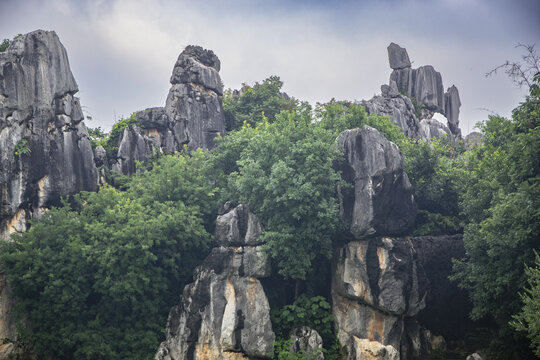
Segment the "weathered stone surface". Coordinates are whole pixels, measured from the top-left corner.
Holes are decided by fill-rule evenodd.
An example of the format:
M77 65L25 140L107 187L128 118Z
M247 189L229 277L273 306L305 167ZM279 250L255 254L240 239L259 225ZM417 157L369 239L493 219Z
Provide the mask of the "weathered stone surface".
M14 40L6 52L0 54L0 238L7 239L10 233L25 231L27 220L38 216L47 208L58 203L61 197L84 190L96 190L98 182L98 175L86 126L82 123L83 117L79 100L73 96L78 90L76 83L70 70L66 52L55 33L41 30L37 30ZM29 151L19 152L21 148Z
M167 98L165 107L152 108L136 113L136 120L145 131L133 127L123 134L113 169L125 174L132 174L135 168L135 161L144 161L149 158L153 151L168 153L182 150L185 145L191 150L199 148L209 149L215 146L214 138L225 133L223 108L221 99L222 91L222 83L219 75L220 63L218 58L212 51L204 49L198 46L188 46L179 56L170 79L171 87ZM124 136L128 137L125 141Z
M410 240L406 238L378 238L365 241L354 241L336 249L334 273L334 290L341 295L351 298L391 314L413 316L425 307L425 300L428 288L428 282L422 267L418 263L415 250Z
M365 107L368 114L374 114L382 116L390 116L394 124L400 127L407 137L420 139L422 136L420 129L419 120L416 118L413 104L409 98L398 93L394 80L392 82L393 86L382 85L381 88L382 95L377 95L367 101L362 101L361 104Z
M392 43L387 47L390 66L393 69L402 69L411 67L411 63L408 55L406 49L401 47L394 43Z
M355 338L378 342L384 345L390 345L396 349L399 349L403 327L403 321L402 317L388 314L352 299L339 295L335 290L332 294L333 306L332 308L337 335L340 344L347 349L350 359L359 359L355 355Z
M215 236L218 243L223 246L244 245L256 245L261 244L260 237L263 231L262 226L256 216L251 212L247 206L243 205L239 205L231 211L217 217L216 223Z
M453 85L452 87L448 88L445 94L445 116L448 122L448 126L453 135L457 137L461 137L461 131L459 127L459 115L461 104L458 89Z
M421 138L428 140L434 138L441 138L446 136L451 137L451 132L447 126L435 119L422 119L419 124L420 130Z
M245 359L253 357L271 357L273 353L273 343L275 339L270 320L270 308L263 288L258 278L270 275L270 265L268 257L259 246L248 246L226 247L221 246L213 249L211 253L195 271L194 282L185 287L181 304L171 309L166 329L166 339L160 346L154 359L163 360L192 359ZM230 220L239 214L247 219L254 214L246 214L247 207L241 205L231 210L237 215L226 217L227 213L220 216Z
M431 65L422 66L416 69L411 68L406 50L393 43L388 48L390 67L394 70L391 74L389 83L391 87L394 82L398 91L402 94L410 98L415 98L417 102L425 107L423 116L420 117L426 119L431 119L434 113L437 112L445 116L448 122L448 128L455 137L461 137L461 131L459 128L459 111L461 104L458 89L454 86L450 87L445 94L441 74L434 69ZM410 137L417 137L407 133L404 127L404 132ZM406 57L406 61L399 61L399 59ZM419 138L423 138L421 132Z
M360 339L354 336L354 345L350 348L354 351L349 354L349 359L360 360L400 360L399 353L393 346L389 345L385 346L379 342L375 341L371 341L367 339Z
M351 232L355 238L360 239L366 236L380 234L397 234L409 228L414 222L416 214L416 206L412 193L412 187L403 168L403 159L398 147L393 143L389 141L376 130L368 126L359 129L347 130L341 133L338 139L338 146L344 150L345 158L341 168L343 179L352 185L351 189L342 189L341 214L348 224Z
M324 355L322 351L323 343L322 337L318 333L317 331L308 327L305 326L298 328L292 330L290 338L292 342L290 350L295 353L301 352L305 355L307 359L320 360L324 360Z

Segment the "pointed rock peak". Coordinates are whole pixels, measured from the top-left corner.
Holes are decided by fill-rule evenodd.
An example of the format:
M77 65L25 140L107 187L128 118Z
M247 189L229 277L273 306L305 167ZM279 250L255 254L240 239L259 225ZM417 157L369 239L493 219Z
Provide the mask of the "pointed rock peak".
M185 49L180 55L180 57L190 57L203 64L207 66L212 67L218 71L220 71L220 61L213 51L204 49L200 46L192 45L188 45Z
M394 43L392 43L387 47L390 66L393 70L400 69L411 68L411 63L407 53L406 49L401 47Z

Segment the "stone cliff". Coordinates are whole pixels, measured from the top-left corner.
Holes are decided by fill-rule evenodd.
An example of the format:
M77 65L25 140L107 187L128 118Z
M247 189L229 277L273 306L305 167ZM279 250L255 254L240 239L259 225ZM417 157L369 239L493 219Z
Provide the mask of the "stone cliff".
M166 339L160 346L155 356L156 360L202 359L228 359L271 358L273 354L273 343L275 339L270 320L270 309L266 295L259 279L269 276L271 272L269 256L261 250L259 238L262 232L262 227L255 215L244 204L231 209L226 205L216 221L216 246L200 267L195 270L194 282L184 288L182 302L171 309L166 328Z
M6 52L0 54L0 189L1 193L0 210L0 238L7 239L10 233L25 231L28 220L37 216L52 205L58 204L61 197L84 190L97 190L97 172L87 130L83 122L83 115L79 99L73 95L79 90L70 69L66 51L55 33L39 30L15 39Z
M182 150L185 145L191 150L196 148L209 149L214 147L214 138L219 135L223 136L225 132L225 122L221 99L222 93L222 83L219 75L220 61L212 51L204 49L198 46L188 46L179 56L170 79L171 87L167 98L165 107L152 108L136 113L136 121L139 125L133 125L125 128L118 145L118 151L116 157L108 160L113 170L127 175L135 173L135 161L145 161L156 151L163 153L170 153Z

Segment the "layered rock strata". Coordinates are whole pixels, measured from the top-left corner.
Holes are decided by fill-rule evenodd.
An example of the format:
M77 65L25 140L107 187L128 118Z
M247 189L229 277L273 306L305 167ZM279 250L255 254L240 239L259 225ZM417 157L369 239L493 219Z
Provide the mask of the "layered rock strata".
M78 88L70 69L66 51L55 33L38 30L15 39L6 51L0 55L0 237L7 240L10 233L26 231L28 220L39 215L52 205L58 204L61 197L84 190L95 190L97 186L97 172L87 130L83 122L83 115L79 99L74 96Z
M222 83L219 75L220 61L212 51L204 49L198 46L188 46L179 56L170 79L171 87L164 107L151 108L136 113L136 124L125 128L119 142L117 155L115 159L109 159L114 170L123 174L131 174L135 172L137 161L145 161L156 151L163 153L170 153L182 150L184 146L191 150L199 148L209 149L215 146L214 138L225 133L225 122L221 99L222 93Z
M242 204L233 209L228 209L216 219L216 241L218 245L195 271L194 282L185 287L181 304L171 309L166 329L166 339L160 346L155 356L155 360L201 359L231 359L270 358L273 354L273 343L275 339L270 320L270 309L263 287L258 279L269 276L271 272L269 258L262 250L258 238L262 232L262 228L256 217Z

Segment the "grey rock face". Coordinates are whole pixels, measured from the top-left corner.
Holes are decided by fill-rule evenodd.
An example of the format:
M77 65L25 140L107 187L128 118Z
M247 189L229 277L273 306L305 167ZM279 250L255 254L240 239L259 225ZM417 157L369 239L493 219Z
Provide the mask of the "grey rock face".
M410 240L403 238L378 238L365 241L353 241L336 250L336 258L341 260L336 264L334 271L334 291L342 295L361 302L391 314L413 316L425 307L425 303L428 287L428 282L422 266L418 264L416 253Z
M347 130L340 134L337 146L344 150L345 160L341 168L343 179L352 185L351 189L342 189L341 214L348 224L352 235L357 239L361 239L366 236L380 234L397 234L409 228L414 222L416 214L416 206L412 193L412 187L403 168L403 159L398 147L393 143L389 141L376 130L368 126L359 129Z
M304 327L297 328L292 331L290 338L292 341L291 348L290 350L295 353L302 352L308 359L319 360L324 360L324 355L322 351L323 344L323 340L316 330L303 326Z
M362 101L361 104L365 107L368 114L374 114L382 116L390 116L394 124L400 127L407 137L421 139L423 134L420 131L419 120L415 117L414 107L411 101L408 97L399 94L395 82L392 82L393 86L383 85L381 87L382 95L376 96L367 101Z
M421 138L428 140L434 138L441 138L446 136L451 137L451 131L447 126L435 119L424 119L420 121L419 126L420 130Z
M0 238L7 239L10 233L25 231L27 220L38 216L52 205L58 204L61 197L84 190L96 190L98 181L98 175L89 139L78 98L73 96L78 90L76 83L70 70L66 52L55 33L38 30L16 39L4 53L0 54Z
M388 50L390 66L393 70L391 74L389 84L395 83L399 92L411 98L415 98L417 102L425 107L425 111L426 119L430 119L435 111L444 115L448 121L448 128L455 137L461 137L461 131L459 128L459 109L461 105L458 89L454 86L449 88L445 94L441 74L434 69L431 65L422 66L416 69L411 68L406 50L391 42ZM400 59L406 59L401 62Z
M258 245L261 244L259 238L263 231L261 224L257 218L249 209L246 205L240 205L230 211L217 217L216 224L215 237L219 245L224 246Z
M269 304L259 279L270 275L270 264L268 256L257 246L247 246L225 247L221 246L213 249L211 253L195 271L194 282L184 288L182 304L171 308L166 329L166 339L160 346L154 359L161 360L198 359L245 359L253 357L262 358L272 357L275 338L271 325ZM221 229L230 230L233 223L238 223L239 219L251 219L254 223L257 219L248 211L246 206L241 205L231 210L232 214L227 213L220 216L217 222L228 223L229 227L222 226ZM253 224L254 229L262 229L261 225ZM227 238L219 233L218 238Z
M136 113L136 120L145 131L132 127L124 133L119 145L118 155L113 169L124 174L132 174L135 169L135 161L146 161L154 151L169 153L182 150L185 145L191 150L199 148L209 149L215 146L214 137L225 134L224 117L221 98L222 92L222 83L219 75L220 63L218 58L212 51L204 49L198 46L188 46L179 56L170 79L171 87L164 107L151 108Z
M387 47L390 66L393 69L402 69L411 67L411 63L408 56L406 49L401 47L394 43L392 43Z
M335 292L332 293L333 306L332 310L338 339L341 345L346 348L349 355L349 359L366 359L358 354L356 348L358 340L363 339L379 343L384 346L388 345L396 350L399 349L402 334L403 322L402 317L388 314L382 311L373 308L355 300L342 296Z
M445 94L445 115L447 119L449 128L453 135L461 138L461 131L459 127L459 115L461 103L458 90L454 85L452 87L448 88Z

